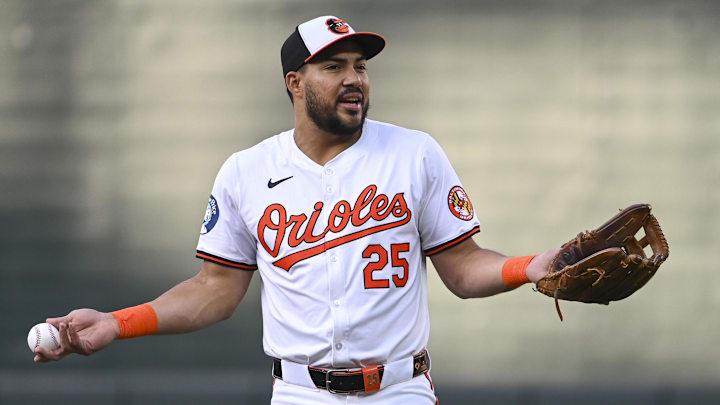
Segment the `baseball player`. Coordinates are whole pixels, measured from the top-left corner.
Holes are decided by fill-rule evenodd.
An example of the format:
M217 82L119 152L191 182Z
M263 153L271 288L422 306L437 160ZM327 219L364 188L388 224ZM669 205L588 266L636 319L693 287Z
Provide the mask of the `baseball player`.
M345 21L333 16L322 16L300 24L281 47L281 58L286 87L294 108L295 127L229 157L218 172L205 213L196 255L204 261L200 273L148 303L106 314L89 309L76 310L63 317L47 319L60 329L62 348L52 351L37 349L35 362L58 360L70 353L92 354L116 340L152 334L184 333L204 328L229 317L241 301L255 272L261 277L264 350L271 359L274 380L272 404L435 404L437 400L430 375L426 258L430 257L444 284L460 298L490 296L542 278L556 249L539 255L510 258L476 246L471 237L481 229L472 204L441 147L429 134L367 119L370 95L367 62L384 48L385 40L379 34L354 31Z

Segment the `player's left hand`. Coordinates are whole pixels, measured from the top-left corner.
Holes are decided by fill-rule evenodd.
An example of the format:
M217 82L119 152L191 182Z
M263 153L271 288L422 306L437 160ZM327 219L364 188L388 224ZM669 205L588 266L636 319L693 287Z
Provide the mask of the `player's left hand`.
M554 248L536 256L529 264L526 270L526 273L529 279L534 283L536 283L547 274L550 263L560 250L560 248Z

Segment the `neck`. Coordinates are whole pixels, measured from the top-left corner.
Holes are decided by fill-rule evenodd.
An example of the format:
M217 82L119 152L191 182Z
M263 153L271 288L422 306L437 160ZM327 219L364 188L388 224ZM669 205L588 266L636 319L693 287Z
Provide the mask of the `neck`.
M361 137L362 129L352 135L338 135L329 133L321 129L311 120L307 118L299 120L296 115L294 135L295 143L301 151L313 161L322 166L353 145Z

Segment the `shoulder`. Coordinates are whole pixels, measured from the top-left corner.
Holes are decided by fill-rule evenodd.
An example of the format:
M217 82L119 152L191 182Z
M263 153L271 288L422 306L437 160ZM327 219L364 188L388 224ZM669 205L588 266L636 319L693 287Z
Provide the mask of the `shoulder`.
M378 121L366 120L367 124L366 130L370 136L370 147L376 150L391 151L401 152L406 157L414 156L424 160L437 158L445 156L443 149L436 139L428 133L418 130L410 129L395 125Z
M292 129L270 137L251 147L234 153L226 160L225 166L230 166L237 171L244 172L248 170L256 171L261 169L270 162L277 162L277 160L284 159L287 138L291 136Z
M413 129L406 128L392 124L368 119L366 122L366 130L372 143L380 147L391 149L401 148L404 153L415 150L420 151L426 147L428 142L434 142L429 134L425 132Z

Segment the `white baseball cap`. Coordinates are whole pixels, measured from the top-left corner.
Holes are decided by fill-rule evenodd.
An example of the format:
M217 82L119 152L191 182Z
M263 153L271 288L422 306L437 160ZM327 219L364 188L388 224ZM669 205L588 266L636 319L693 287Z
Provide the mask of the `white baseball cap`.
M368 32L355 32L353 28L343 20L333 16L321 16L298 25L295 30L285 41L281 49L281 58L284 76L291 71L296 71L323 50L340 41L351 38L361 46L367 60L379 53L385 47L385 39L379 34Z

